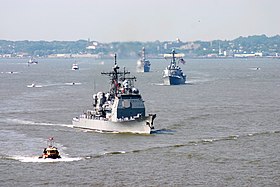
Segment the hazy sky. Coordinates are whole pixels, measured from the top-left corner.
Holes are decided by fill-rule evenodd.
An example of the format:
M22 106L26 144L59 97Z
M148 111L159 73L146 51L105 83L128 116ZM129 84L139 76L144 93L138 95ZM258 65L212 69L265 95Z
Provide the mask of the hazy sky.
M87 39L96 40L100 42L123 41L153 41L158 40L162 41L171 40L175 40L177 37L184 41L206 40L207 41L216 39L229 40L242 36L265 34L269 36L280 34L280 0L0 0L0 39L11 40L72 40Z

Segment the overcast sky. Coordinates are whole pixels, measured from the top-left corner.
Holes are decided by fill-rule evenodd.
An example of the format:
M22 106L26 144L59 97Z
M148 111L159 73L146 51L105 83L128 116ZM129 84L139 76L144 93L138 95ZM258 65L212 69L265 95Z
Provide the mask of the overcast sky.
M242 36L265 34L269 36L280 34L280 0L0 0L0 39L11 40L72 40L87 39L96 40L100 42L125 41L156 41L154 40L167 41L174 40L178 37L183 41L190 41L201 40L208 41L217 39L230 40Z

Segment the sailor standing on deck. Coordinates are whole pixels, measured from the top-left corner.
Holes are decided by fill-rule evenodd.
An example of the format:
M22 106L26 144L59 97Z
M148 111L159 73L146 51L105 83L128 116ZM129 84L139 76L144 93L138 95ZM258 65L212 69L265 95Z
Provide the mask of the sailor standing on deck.
M95 93L93 96L94 103L93 101L93 106L96 107L97 103L97 99L98 101L97 96Z

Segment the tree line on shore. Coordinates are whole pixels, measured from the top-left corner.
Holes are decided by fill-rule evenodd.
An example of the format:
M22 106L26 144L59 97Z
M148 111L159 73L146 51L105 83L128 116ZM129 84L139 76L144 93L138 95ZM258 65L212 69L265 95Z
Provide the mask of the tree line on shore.
M26 40L20 41L0 40L0 56L8 55L11 57L23 57L28 56L45 57L56 54L97 54L105 57L113 53L118 53L119 56L123 58L131 58L138 57L143 46L144 48L145 46L148 56L156 57L160 54L169 53L173 48L179 53L184 53L188 57L202 57L210 54L212 55L223 56L227 54L246 53L261 53L265 56L274 56L280 54L280 36L278 35L270 37L263 35L253 35L255 36L239 37L233 40L194 41L184 42L177 38L175 41L160 41L142 42L138 41L102 43L97 41L82 40L74 41L32 41Z

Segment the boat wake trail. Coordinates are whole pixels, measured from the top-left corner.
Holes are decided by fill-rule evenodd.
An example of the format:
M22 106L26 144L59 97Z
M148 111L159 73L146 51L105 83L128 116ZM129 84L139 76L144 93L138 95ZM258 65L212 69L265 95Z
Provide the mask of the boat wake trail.
M109 152L111 151L108 151L94 155L86 156L85 159L90 159L99 158L107 156L117 155L124 154L132 153L134 151L113 151Z
M124 154L128 152L125 151L115 151L111 152L104 152L103 155L111 155L120 154Z
M1 74L5 74L3 73L10 74L15 74L20 73L15 71L11 71L9 72L1 72Z
M227 141L235 141L239 139L252 137L253 136L258 136L269 135L276 134L280 133L280 131L270 131L266 132L262 132L250 133L242 135L230 135L225 137L213 138L209 138L197 140L190 141L184 144L168 145L169 146L157 147L156 148L172 148L187 146L195 146L208 144L212 144L216 142Z
M70 83L65 83L65 85L73 86L74 85L81 85L83 83L77 82L68 82Z
M36 157L31 157L17 156L13 156L11 157L7 157L7 159L17 160L21 162L29 162L42 163L59 162L69 162L82 160L83 158L78 157L76 158L65 157L57 159L53 159L47 158L49 159L44 159Z
M6 120L8 123L15 124L30 125L34 125L49 126L60 126L73 128L73 125L65 124L57 124L45 122L37 122L25 120L17 119L8 119Z
M166 86L162 83L151 83L151 85L162 86Z
M254 70L252 71L260 70L260 67L251 67L253 68L249 68L249 70Z
M185 83L188 85L192 85L199 84L212 81L213 80L209 79L205 78L206 79L200 78L193 78L189 80Z
M160 129L152 131L151 130L151 134L174 134L176 131L168 129Z
M224 137L216 138L210 138L195 140L180 144L165 145L161 146L151 147L143 149L134 150L120 151L116 151L100 153L100 154L92 156L87 156L86 159L90 159L99 158L106 156L120 155L123 154L131 154L143 152L153 151L159 149L179 148L189 146L195 146L211 144L211 145L217 142L226 141L236 141L239 139L244 138L248 138L254 136L256 136L271 135L280 133L280 131L270 131L268 132L248 133L249 134L241 135L232 135ZM159 131L163 132L165 131L169 132L169 130L163 130L165 129Z
M33 87L37 87L35 88L41 87L39 88L46 87L50 87L61 86L59 87L63 86L67 86L80 85L83 83L79 82L67 82L65 83L58 83L42 84L35 84L37 85L33 84L28 85L26 86L30 88Z

